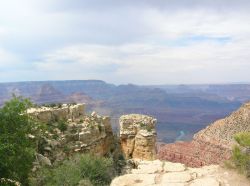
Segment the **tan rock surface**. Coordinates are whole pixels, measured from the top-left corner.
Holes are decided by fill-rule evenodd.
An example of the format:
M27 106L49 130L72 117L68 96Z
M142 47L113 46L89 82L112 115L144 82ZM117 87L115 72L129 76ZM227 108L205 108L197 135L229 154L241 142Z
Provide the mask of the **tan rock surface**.
M156 119L153 118L145 115L133 114L129 114L131 115L124 115L120 117L120 131L121 147L124 154L126 158L136 158L146 160L151 160L155 159L156 155L156 132L155 127L156 123Z
M61 161L67 156L73 153L80 152L84 152L93 153L97 155L103 156L109 153L114 147L114 141L110 118L108 117L99 116L97 113L90 115L86 115L84 112L84 105L82 104L70 105L64 104L60 107L49 108L51 107L40 107L42 108L29 109L28 112L32 117L45 123L49 125L48 129L45 133L42 140L39 143L39 148L44 159L48 158L52 163L56 161ZM64 125L64 130L61 129L60 125Z
M83 104L69 105L71 104L63 104L60 108L58 107L46 107L32 108L27 110L28 115L29 114L36 119L37 119L45 123L49 123L62 120L66 120L70 119L72 121L84 115L85 109L85 105Z
M250 186L250 181L241 175L231 170L227 170L223 168L218 165L205 166L201 168L189 168L182 164L176 163L163 162L158 160L153 161L139 161L135 163L138 164L138 169L133 169L130 174L127 174L116 178L112 181L111 186ZM170 168L166 173L163 167L171 167L171 172Z

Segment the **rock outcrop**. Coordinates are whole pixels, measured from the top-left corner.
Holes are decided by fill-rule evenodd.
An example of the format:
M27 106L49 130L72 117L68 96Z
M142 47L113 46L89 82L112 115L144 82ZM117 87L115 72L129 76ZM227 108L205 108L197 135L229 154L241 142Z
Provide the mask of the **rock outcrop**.
M36 119L37 119L42 122L47 123L47 124L59 121L69 120L69 119L73 121L76 119L77 119L84 115L85 109L85 105L83 104L77 104L73 105L69 104L64 104L59 107L46 107L32 108L27 110L28 115L29 114Z
M131 115L124 115L120 117L120 135L121 147L122 151L127 159L131 158L136 159L136 158L146 160L151 160L155 159L156 155L156 132L155 127L156 123L156 119L153 118L145 115L133 114L129 114Z
M153 161L143 161L137 162L137 168L132 170L127 174L116 178L112 181L111 186L164 186L225 186L236 185L247 186L249 185L249 181L241 175L239 175L234 172L230 172L216 165L205 166L201 168L189 168L184 165L185 164L167 162L157 160Z
M232 147L235 143L233 137L237 133L245 131L250 131L250 103L246 103L235 112L233 112L230 116L215 122L204 129L195 134L193 140L190 142L179 142L172 144L168 144L160 146L159 151L158 157L163 160L165 160L184 163L189 166L197 167L205 165L216 164L224 163L223 162L231 157Z
M28 113L34 118L44 123L46 127L46 131L45 132L39 141L37 159L39 163L44 164L48 164L60 161L64 159L68 156L73 153L80 152L86 152L91 153L102 156L106 155L112 151L114 147L113 145L114 143L113 134L111 126L110 118L105 116L104 117L99 115L94 112L90 115L84 113L84 104L69 105L63 104L60 108L58 107L50 108L46 107L31 109L28 110ZM35 136L32 136L33 139Z

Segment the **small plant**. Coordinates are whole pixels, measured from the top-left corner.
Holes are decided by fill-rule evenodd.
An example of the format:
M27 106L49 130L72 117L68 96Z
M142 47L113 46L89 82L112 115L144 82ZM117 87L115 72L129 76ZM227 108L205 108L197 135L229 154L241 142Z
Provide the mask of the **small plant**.
M146 126L144 123L139 123L140 127L143 128Z
M146 128L146 129L148 132L152 132L152 127L151 127L147 125Z
M58 134L53 134L53 137L51 137L55 140L56 140L60 137L59 136Z
M67 123L64 121L59 121L58 123L58 127L61 131L62 132L66 131L67 129Z
M57 106L58 108L62 108L62 103L58 103Z
M238 133L237 136L236 134L234 138L239 145L245 147L250 147L250 132L241 132L243 133Z
M232 161L234 165L238 170L241 173L246 174L249 178L250 176L250 151L249 153L250 145L250 132L246 132L235 135L234 139L239 144L233 148Z
M69 153L70 151L70 147L66 145L65 145L63 149L63 150L65 153Z
M99 132L102 132L102 127L99 123L97 126L98 126Z
M152 127L148 125L147 125L144 123L139 123L139 126L143 129L148 130L146 131L151 132L152 131Z

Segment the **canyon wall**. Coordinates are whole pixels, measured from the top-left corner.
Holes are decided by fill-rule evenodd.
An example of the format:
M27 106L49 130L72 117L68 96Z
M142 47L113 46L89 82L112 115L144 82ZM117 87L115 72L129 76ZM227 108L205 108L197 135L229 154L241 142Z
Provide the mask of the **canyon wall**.
M79 152L85 153L91 153L102 156L106 155L113 151L114 145L114 141L113 134L111 126L110 118L105 116L100 116L94 112L90 115L85 114L84 110L85 106L84 104L68 105L65 104L59 107L49 107L33 108L28 110L28 113L35 119L44 123L45 127L44 133L39 139L37 159L48 164L60 161L64 159L71 154Z
M84 115L85 111L85 104L73 104L75 105L67 104L63 104L59 107L45 107L31 108L27 110L27 113L33 117L34 118L40 121L48 124L51 123L61 120L69 120L74 121L74 120L79 118Z
M195 134L191 142L179 142L171 144L162 145L159 147L159 151L158 155L159 159L166 160L183 163L189 166L196 167L213 164L219 164L223 162L231 157L232 147L235 143L233 136L240 132L246 131L250 131L250 103L246 103L236 111L229 116L223 119L217 121Z
M120 136L121 148L123 153L127 159L133 158L134 159L138 158L139 159L152 160L156 158L156 132L155 128L156 122L157 120L151 117L144 115L135 114L132 114L128 115L124 115L120 117Z

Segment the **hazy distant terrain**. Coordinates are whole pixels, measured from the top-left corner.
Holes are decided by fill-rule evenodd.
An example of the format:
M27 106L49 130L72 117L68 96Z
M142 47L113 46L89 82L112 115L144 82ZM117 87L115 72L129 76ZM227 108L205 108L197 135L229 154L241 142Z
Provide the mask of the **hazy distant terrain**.
M0 83L0 106L6 101L11 98L12 94L28 97L37 104L60 102L85 102L88 106L88 111L95 110L102 114L111 116L114 128L118 128L118 119L121 114L136 113L152 115L158 119L158 135L159 141L169 142L177 140L187 140L191 138L193 134L213 121L227 115L240 106L244 102L250 99L250 85L246 84L218 85L167 85L151 86L123 85L118 86L97 80L81 80L77 81L54 81L36 82Z

